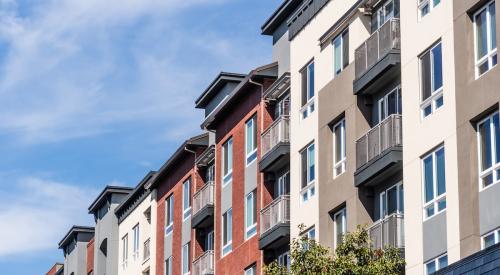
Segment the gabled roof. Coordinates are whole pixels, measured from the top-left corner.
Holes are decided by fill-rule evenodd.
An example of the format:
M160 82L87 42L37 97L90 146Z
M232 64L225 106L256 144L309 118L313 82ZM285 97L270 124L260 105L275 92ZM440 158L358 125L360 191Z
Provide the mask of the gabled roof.
M114 186L106 186L103 190L89 207L88 210L89 210L89 214L94 214L97 210L105 201L108 195L113 194L129 194L134 189L130 187Z
M146 196L141 196L144 192L146 190L145 186L149 181L153 180L156 175L156 171L151 171L146 174L146 175L139 183L134 189L124 200L115 210L115 214L120 218L120 217L131 205L133 209L134 208L143 201Z
M261 27L261 31L263 35L272 35L275 31L282 23L288 19L288 18L294 11L302 2L302 0L285 0L278 8L266 21Z
M203 93L199 97L195 102L195 108L204 108L210 101L219 91L222 88L228 83L239 83L244 79L246 75L237 73L221 72L217 76Z
M93 234L94 232L94 227L82 226L78 226L74 225L66 234L62 240L58 244L60 249L67 245L72 239L72 237L79 233L89 233Z

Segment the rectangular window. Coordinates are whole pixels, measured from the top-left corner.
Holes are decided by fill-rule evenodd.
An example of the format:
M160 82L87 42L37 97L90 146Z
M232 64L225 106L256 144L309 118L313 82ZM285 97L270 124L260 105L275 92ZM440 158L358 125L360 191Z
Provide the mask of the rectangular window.
M340 74L349 63L349 32L347 28L339 35L333 40L334 62L334 76Z
M448 258L446 254L445 254L428 261L430 262L425 263L425 274L427 275L431 275L435 274L438 270L442 269L448 266Z
M222 147L223 155L223 187L232 181L232 176L233 156L233 141L231 137L229 140L224 143Z
M334 177L338 176L345 172L346 168L346 146L345 119L342 119L341 121L334 125L333 129L334 151Z
M245 127L246 133L245 138L246 144L246 164L248 165L254 161L257 157L257 117L255 116L246 122L246 129Z
M282 267L285 267L287 271L290 271L290 255L289 251L286 252L278 256L278 265Z
M256 269L256 265L255 264L251 266L244 270L244 275L256 275L257 273Z
M185 220L190 217L191 213L191 185L190 178L183 183L183 219Z
M289 171L287 171L278 178L277 192L277 196L288 195L290 191L290 175Z
M173 275L172 270L172 256L168 258L165 262L165 274L168 275Z
M339 211L334 214L334 247L336 248L341 244L342 244L344 237L347 232L347 230L346 209L344 207L343 209Z
M499 113L496 112L478 123L477 127L478 145L479 167L479 180L481 189L485 188L494 184L500 182L500 132Z
M213 230L209 232L208 232L206 237L205 240L205 251L209 251L214 250L214 232Z
M222 244L223 248L222 249L222 256L226 255L227 254L232 251L232 209L227 210L222 216L222 235L223 233Z
M251 192L246 196L245 205L245 213L246 239L250 238L251 237L256 234L257 224L257 201L256 190L255 190Z
M372 31L374 32L383 26L386 22L395 17L395 11L396 5L400 5L393 0L388 0L383 3L380 7L376 9L372 16Z
M190 274L190 266L191 268L190 259L190 242L189 242L183 246L182 249L182 273L183 275Z
M305 149L301 153L302 177L302 181L301 185L302 189L301 193L302 201L304 202L314 195L315 191L314 185L315 175L315 153L314 142Z
M138 259L139 258L139 254L140 238L139 224L137 224L133 229L134 242L133 243L133 254L134 260Z
M446 191L445 168L445 151L443 146L439 148L422 159L424 188L424 219L430 218L446 209Z
M442 49L441 42L439 42L433 46L420 57L421 75L421 80L422 100L421 107L422 117L427 117L438 109L443 106L444 102L443 97L443 76Z
M404 212L404 199L403 195L404 193L403 188L403 184L399 183L380 193L380 219L384 219L393 214L402 213Z
M475 43L476 77L480 76L494 67L497 63L496 27L496 18L495 1L491 1L474 14L474 25Z
M401 90L399 86L394 89L378 100L378 122L380 123L390 116L394 114L402 114L402 107Z
M500 241L500 229L497 229L493 231L486 234L482 236L482 243L481 245L482 249L485 249L499 243Z
M122 267L124 270L127 266L128 258L128 234L127 234L123 237L122 238Z
M301 72L302 88L302 104L301 115L302 119L307 118L314 110L314 98L315 94L314 79L314 62L310 62Z
M171 233L173 229L174 209L174 197L172 193L166 200L165 203L165 210L166 216L165 220L166 225L165 234L167 235Z
M441 1L439 0L418 0L418 4L419 14L420 18L421 18L430 13L435 7L439 5Z

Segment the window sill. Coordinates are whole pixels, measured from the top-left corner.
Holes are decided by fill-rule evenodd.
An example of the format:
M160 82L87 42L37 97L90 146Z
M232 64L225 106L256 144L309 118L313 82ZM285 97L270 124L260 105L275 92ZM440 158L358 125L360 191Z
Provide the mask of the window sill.
M307 119L315 110L315 98L313 97L303 106L302 107L299 112L300 114L300 121Z
M301 202L304 203L305 203L315 195L315 181L311 181L313 182L308 183L308 185L302 189L300 193L301 197Z

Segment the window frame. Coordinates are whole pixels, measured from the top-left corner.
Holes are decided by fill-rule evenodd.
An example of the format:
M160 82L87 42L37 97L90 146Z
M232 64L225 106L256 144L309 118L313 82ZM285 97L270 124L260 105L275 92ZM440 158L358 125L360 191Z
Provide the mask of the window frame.
M496 11L495 0L492 0L486 3L473 14L473 22L474 44L474 53L475 75L476 80L488 72L492 69L499 63L497 59L497 63L493 64L493 59L495 56L498 60L497 50L498 46L495 40L496 47L494 49L490 49L492 40L492 34L491 29L492 25L491 22L490 7L492 4L495 8L495 22L496 20ZM477 15L486 10L486 30L487 35L486 39L487 47L487 53L482 58L478 58L478 54L479 54L477 42L478 41L477 24ZM488 69L484 72L480 74L479 69L481 65L485 64L486 61L488 64ZM496 31L496 25L495 28ZM495 36L496 39L496 33Z
M304 152L306 157L306 169L303 167L301 167L301 173L306 171L306 177L305 175L306 182L304 186L304 176L302 173L301 176L301 202L304 203L306 202L315 195L316 166L315 153L315 144L316 143L312 142L300 151L301 159L301 165L305 164L304 163ZM311 165L311 149L313 154L312 159L312 168ZM311 167L313 172L311 177Z
M339 242L338 238L337 240L338 235L337 228L337 222L339 218L341 219L342 227L342 237L343 239L347 232L347 216L346 207L343 207L343 208L334 213L333 217L334 225L334 246L335 250L343 241Z
M481 236L481 250L483 250L487 248L495 245L499 243L500 243L500 228L497 228L486 233ZM494 235L494 243L490 246L486 246L485 242L485 238L490 236L493 235Z
M389 100L388 99L391 94L395 94L396 102L396 111L394 114L402 114L402 103L401 86L399 85L390 91L377 101L378 113L378 125L393 114L389 114L389 103L388 105ZM382 111L382 107L383 105L383 109Z
M479 187L479 191L484 190L496 184L500 183L500 155L497 155L497 146L500 146L500 144L496 144L496 140L500 138L496 136L494 120L495 116L498 118L499 123L498 127L500 132L500 111L495 111L487 116L481 120L476 124L477 139L478 149L478 169ZM481 141L481 134L479 128L481 125L487 123L485 122L489 121L490 133L490 142L491 142L489 155L491 153L491 167L483 169L482 164L482 159L483 155L482 153L483 145ZM492 176L492 183L485 185L483 179L490 175Z
M405 189L402 181L399 182L380 192L379 197L379 210L380 219L378 220L383 220L390 216L394 214L404 214L404 197L403 198L399 197L402 195L404 196L404 190L403 192L400 191ZM396 192L397 208L395 213L393 213L389 214L388 209L388 197L387 195L389 190L394 189L392 188L396 188ZM402 203L400 203L403 202L403 206Z
M420 20L431 13L441 2L441 0L440 0L436 5L435 0L418 0L418 12L419 18ZM424 6L427 6L428 8L427 13L423 14L423 12L422 11Z
M446 195L447 191L446 184L446 153L444 145L440 145L425 155L421 159L421 163L422 167L421 169L422 175L423 197L423 214L424 222L434 217L441 213L446 211L447 207L447 200ZM426 202L426 193L425 170L425 160L430 157L432 158L432 170L433 192L433 197L430 201ZM444 186L445 190L443 194L438 195L438 180L437 165L436 156L437 152L443 150L444 166L444 176L445 174ZM427 214L427 209L431 208L435 209L433 214L429 216ZM444 202L444 207L439 211L439 203L441 203Z
M288 169L287 171L283 173L280 175L279 176L277 180L278 185L277 186L277 192L278 196L288 195L290 192L290 172Z
M191 217L191 211L192 207L191 202L191 178L188 178L187 180L183 182L183 221L185 221ZM187 195L186 193L187 191ZM187 202L186 200L187 198Z
M256 235L257 231L257 189L254 189L245 196L245 240L247 240ZM252 216L253 224L248 225L248 217L249 199L249 197L252 204Z
M175 211L174 204L174 195L172 192L165 200L165 205L166 209L165 214L166 215L165 222L165 235L167 236L171 234L172 234L173 230L174 220L174 209Z
M304 79L302 75L305 73L306 77L306 87L304 91L304 84L302 83L302 91L301 91L303 99L305 98L305 102L302 102L302 106L300 110L300 116L301 120L304 120L310 116L315 110L315 99L316 91L315 93L316 88L315 81L315 64L314 60L309 61L300 71L302 81ZM311 84L312 86L312 92L311 89ZM305 92L305 97L303 96ZM312 78L311 76L312 73Z
M222 214L222 236L221 240L222 244L222 248L221 252L222 256L223 257L232 252L232 212L232 208L229 208L227 211ZM224 237L228 238L227 239L227 243L225 245L224 242ZM231 228L229 228L229 224L230 226Z
M444 106L444 73L443 52L443 48L441 39L440 39L430 47L423 52L419 57L420 79L420 100L421 118L424 119L428 117L433 114ZM434 79L435 68L434 63L434 55L433 50L439 46L441 50L441 86L436 89ZM424 56L429 52L429 68L430 70L429 77L431 93L428 97L424 99L424 92L425 88L424 81L425 69L423 65Z
M245 269L243 274L246 275L255 275L257 274L257 270L255 262L254 264L253 264Z
M333 154L334 164L333 171L334 179L346 172L346 167L347 162L346 153L346 122L345 118L343 118L333 126ZM336 131L337 127L340 127L340 153L341 159L337 161L337 136ZM337 171L338 168L340 168L340 172Z
M334 78L341 74L344 70L349 64L349 27L347 27L332 40L333 60L333 76ZM337 41L339 41L340 57L340 69L337 73L336 66L336 50L335 46ZM345 53L344 51L345 45L346 42L347 44L347 62L344 57Z
M444 253L424 263L424 274L427 275L433 275L438 271L448 266L448 257L447 253ZM435 265L436 269L433 273L429 273L427 267L427 266L432 263ZM446 264L445 266L441 266L441 264L440 259L444 259L442 258L446 258Z
M172 270L172 256L168 257L165 261L165 274L168 275L173 275Z
M184 275L189 275L191 270L191 265L190 261L191 255L190 246L190 242L188 242L182 246L181 251L181 273ZM185 268L184 264L187 263L186 268L187 266L187 272L183 269ZM187 259L185 259L185 256L187 256ZM184 254L186 251L187 255Z
M390 20L394 18L395 18L395 1L393 0L387 0L379 6L373 13L373 14L377 16L377 24L376 28L372 33L376 32L378 30L386 23ZM385 14L386 10L385 8L390 4L388 3L392 3L393 7L391 16L387 16L387 14ZM381 16L380 12L382 12L384 13L383 24L381 18L380 16Z
M233 162L234 161L233 156L233 139L234 138L230 137L223 143L222 148L222 161L223 181L222 186L224 187L231 183L232 182ZM227 164L225 163L226 161L227 159Z
M257 142L258 137L257 120L257 116L255 113L250 119L246 121L245 126L245 139L246 165L247 167L251 164L256 161L257 157L258 145L258 140ZM255 147L250 152L248 151L249 139L248 130L249 132L249 123L250 123L252 130L252 147Z
M126 269L128 264L128 233L121 238L122 244L122 269Z
M133 237L134 235L133 244L133 256L134 260L137 260L139 258L140 242L140 232L139 223L137 223L133 228Z

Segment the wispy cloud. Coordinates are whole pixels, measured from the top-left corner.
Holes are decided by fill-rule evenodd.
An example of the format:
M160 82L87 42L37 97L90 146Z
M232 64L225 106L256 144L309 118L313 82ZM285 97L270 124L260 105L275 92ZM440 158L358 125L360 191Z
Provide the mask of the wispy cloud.
M87 207L96 195L98 190L83 188L77 186L35 177L26 177L20 179L8 186L12 187L0 189L0 233L0 257L10 256L25 253L29 253L54 248L72 224L91 225L91 218L86 212Z

